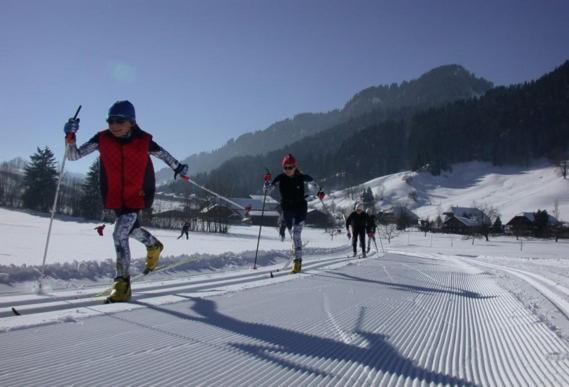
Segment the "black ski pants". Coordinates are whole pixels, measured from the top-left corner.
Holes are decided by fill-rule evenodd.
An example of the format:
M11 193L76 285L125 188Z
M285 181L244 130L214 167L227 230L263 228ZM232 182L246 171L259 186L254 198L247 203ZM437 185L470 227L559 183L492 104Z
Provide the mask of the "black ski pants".
M367 252L366 251L365 238L366 232L365 227L353 227L352 244L354 253L357 253L357 242L359 238L361 248L363 253Z

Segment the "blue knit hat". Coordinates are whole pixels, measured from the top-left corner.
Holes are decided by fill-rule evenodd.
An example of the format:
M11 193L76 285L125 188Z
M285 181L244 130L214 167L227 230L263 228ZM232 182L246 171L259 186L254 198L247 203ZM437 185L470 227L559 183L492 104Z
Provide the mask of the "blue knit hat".
M117 101L110 107L108 116L109 118L114 117L122 118L126 119L132 123L136 123L135 113L135 109L132 103L127 100Z

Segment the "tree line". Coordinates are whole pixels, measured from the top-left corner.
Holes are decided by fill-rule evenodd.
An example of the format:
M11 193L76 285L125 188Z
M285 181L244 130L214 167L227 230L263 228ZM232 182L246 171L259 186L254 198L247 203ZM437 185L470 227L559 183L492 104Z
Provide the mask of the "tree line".
M50 147L38 148L35 153L30 156L30 161L26 163L23 170L18 166L13 166L5 164L0 167L0 204L5 207L16 208L22 208L42 212L47 212L51 211L55 195L59 173L58 164ZM55 212L59 214L82 217L94 220L101 220L103 216L103 209L99 185L99 170L98 159L90 167L86 179L64 176L61 184L57 206Z

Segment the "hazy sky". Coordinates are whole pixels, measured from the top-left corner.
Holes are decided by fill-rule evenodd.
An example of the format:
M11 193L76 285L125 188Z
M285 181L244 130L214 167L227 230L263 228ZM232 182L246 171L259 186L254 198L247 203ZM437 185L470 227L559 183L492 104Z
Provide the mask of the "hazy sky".
M341 107L356 92L369 86L410 80L439 65L457 63L497 84L510 84L534 79L553 69L569 58L569 1L563 0L399 0L385 1L237 0L99 1L77 0L2 0L0 6L0 160L8 160L18 156L28 159L38 146L50 146L59 161L63 156L63 123L82 104L79 143L85 141L104 127L108 108L115 100L128 99L136 106L138 123L177 158L219 147L231 138L247 132L264 129L272 123L302 112L319 112ZM84 172L95 158L91 156L88 160L66 164L70 170Z

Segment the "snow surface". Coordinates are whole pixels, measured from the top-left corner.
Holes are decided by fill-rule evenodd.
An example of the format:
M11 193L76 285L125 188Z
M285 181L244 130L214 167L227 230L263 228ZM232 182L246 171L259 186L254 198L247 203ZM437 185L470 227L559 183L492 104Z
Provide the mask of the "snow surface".
M348 259L351 249L344 234L332 237L318 229L306 229L302 238L308 242L301 275L290 275L287 268L290 242L281 243L274 228L263 228L259 268L251 268L258 227L232 227L228 235L190 233L190 240L177 240L178 232L153 230L166 244L166 254L175 257L201 252L204 260L216 261L216 270L204 271L202 266L188 266L182 271L166 270L133 279L133 302L102 306L102 291L109 286L109 279L75 289L49 290L40 295L21 288L4 288L0 300L0 386L67 385L200 385L233 386L305 385L420 386L428 385L497 386L569 386L569 242L492 236L489 241L458 236L405 231L390 241L378 240L380 250L365 259ZM415 208L418 215L432 214L442 205L470 206L472 200L498 206L504 218L522 211L550 207L557 198L562 219L567 212L567 184L551 167L541 166L521 171L482 173L480 164L472 163L454 168L453 176L394 175L380 179L385 195L394 200L408 198L408 188L417 190L422 206ZM0 262L41 264L48 219L18 211L0 210ZM114 257L110 224L102 238L93 230L94 224L70 219L55 221L48 262ZM135 241L131 242L135 256L144 256L144 249ZM334 199L350 207L350 199Z
M319 230L309 230L305 236L315 248L305 257L303 275L290 275L283 268L287 254L272 253L280 261L251 270L250 266L202 274L195 272L153 274L133 282L134 300L128 304L102 305L104 285L44 293L10 293L0 297L1 385L217 385L225 386L252 385L552 385L563 386L569 384L569 270L568 243L527 239L520 242L508 237L493 238L488 242L447 235L404 231L389 243L378 241L389 252L364 259L350 259L346 236L331 237ZM2 211L12 217L14 231L17 218L22 218L21 226L2 246L11 245L10 241L25 240L30 233L29 213ZM246 231L237 235L214 236L225 252L241 245L241 238L256 242ZM75 223L75 234L62 234L73 248L92 236ZM271 245L273 229L260 246ZM14 316L12 306L22 315Z
M46 263L81 261L89 260L102 261L110 258L114 260L115 254L112 233L114 225L106 224L103 237L99 236L94 228L102 223L81 222L74 218L58 218L54 219ZM40 216L21 211L16 211L0 208L0 264L31 265L42 265L49 219L48 215ZM223 255L227 253L238 253L255 249L259 228L252 226L230 226L230 232L226 234L218 234L189 232L189 239L177 239L179 231L149 228L147 229L166 245L162 256L173 256L199 254ZM282 250L291 246L281 242L276 227L262 227L262 250ZM307 240L312 240L310 248L335 247L343 244L336 239L330 242L330 237L321 240L312 236L321 234L322 230L306 227L303 233ZM145 246L132 240L131 251L133 257L144 257L146 253Z
M373 179L359 186L331 193L325 200L326 205L334 204L337 208L352 209L360 193L370 187L376 200L383 197L383 201L378 205L378 209L387 209L395 205L404 205L411 209L421 218L429 218L433 220L452 206L468 207L479 206L491 206L497 209L504 225L514 216L522 212L532 212L545 209L552 215L554 211L554 202L558 202L559 220L569 220L569 180L562 178L559 169L548 162L541 160L533 163L527 167L497 167L485 162L471 162L454 165L451 172L444 173L439 176L434 176L427 172L402 172ZM358 193L352 199L351 191ZM319 206L316 200L312 205Z

